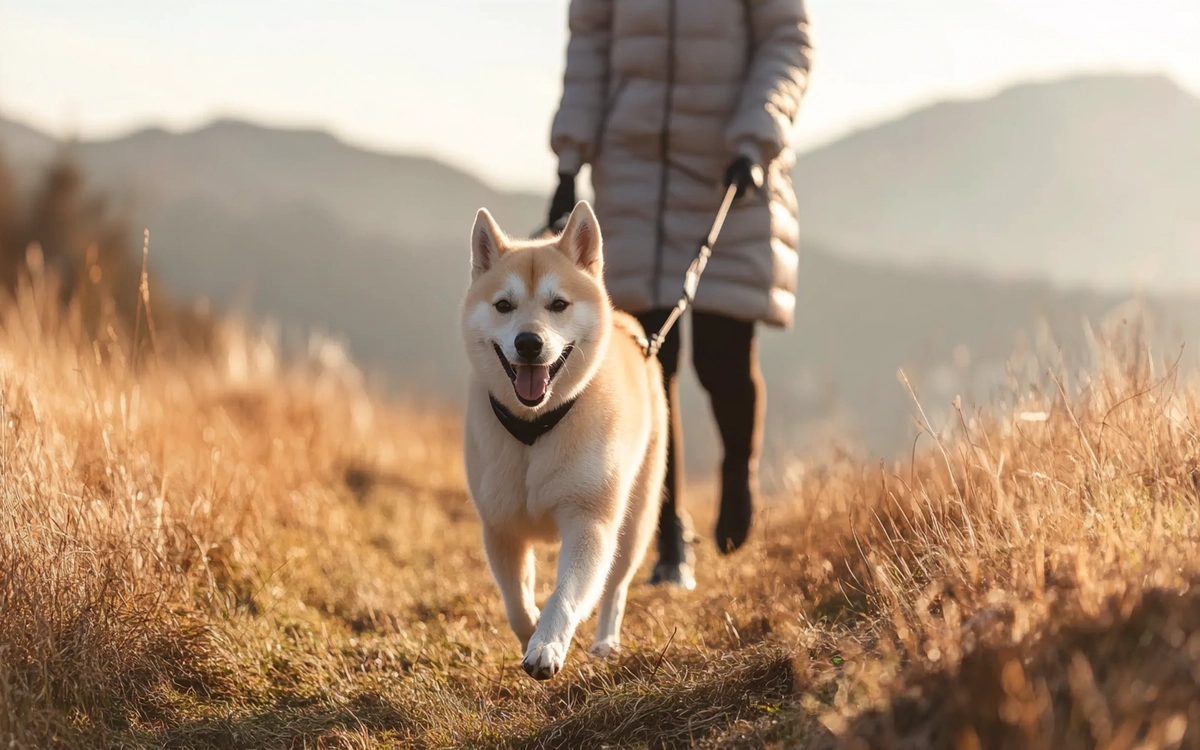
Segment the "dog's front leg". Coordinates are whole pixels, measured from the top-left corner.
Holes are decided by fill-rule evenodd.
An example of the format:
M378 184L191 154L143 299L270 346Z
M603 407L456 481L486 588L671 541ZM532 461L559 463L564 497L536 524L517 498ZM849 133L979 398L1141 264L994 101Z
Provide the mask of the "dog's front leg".
M562 541L559 558L556 588L546 602L536 629L528 645L522 666L528 674L539 680L550 679L562 668L569 645L580 622L587 617L602 592L613 557L617 540L617 520L572 509L556 517Z
M540 618L535 601L535 565L533 549L529 541L508 531L485 527L483 535L485 552L505 605L507 619L524 652Z

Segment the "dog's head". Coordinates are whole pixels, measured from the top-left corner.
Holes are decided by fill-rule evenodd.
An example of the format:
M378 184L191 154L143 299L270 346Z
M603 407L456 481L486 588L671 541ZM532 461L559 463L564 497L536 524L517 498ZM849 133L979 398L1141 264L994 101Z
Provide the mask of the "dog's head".
M607 346L611 317L611 304L603 284L602 238L596 217L586 202L578 203L560 236L542 240L512 240L505 235L485 208L479 211L471 234L471 281L462 309L462 331L470 362L475 374L497 399L517 412L537 412L577 395L593 376Z

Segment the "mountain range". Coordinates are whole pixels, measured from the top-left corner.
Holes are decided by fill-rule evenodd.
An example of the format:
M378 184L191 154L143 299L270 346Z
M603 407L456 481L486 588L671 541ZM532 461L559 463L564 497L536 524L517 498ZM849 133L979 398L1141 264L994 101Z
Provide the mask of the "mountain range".
M796 169L808 236L837 246L839 251L857 258L980 270L996 276L1047 278L1059 284L1126 289L1134 282L1149 290L1193 290L1200 284L1200 99L1162 76L1084 76L1055 82L1014 86L988 99L942 102L884 125L859 132L802 157Z
M986 400L1010 388L1010 355L1048 326L1070 364L1086 363L1089 343L1084 321L1125 315L1123 305L1140 285L1157 320L1176 327L1159 329L1158 352L1166 354L1200 326L1200 100L1162 77L1113 75L1018 85L988 98L940 103L856 133L797 158L796 177L804 230L796 330L763 332L763 370L769 384L768 457L826 445L829 428L852 434L867 451L890 456L907 449L913 439L911 397L895 377L904 367L932 420L947 419L954 394ZM548 196L505 191L432 159L363 150L318 130L268 128L226 118L189 131L142 130L119 138L68 144L90 181L134 214L136 230L151 229L151 269L175 295L208 297L215 305L278 319L297 331L318 328L345 338L357 360L383 375L390 387L457 401L467 377L457 338L456 308L467 278L467 235L477 207L485 206L513 233L529 232L542 223ZM27 182L64 144L18 122L0 119L0 143L6 160ZM711 426L702 415L703 397L690 379L685 385L689 466L709 468L717 455Z

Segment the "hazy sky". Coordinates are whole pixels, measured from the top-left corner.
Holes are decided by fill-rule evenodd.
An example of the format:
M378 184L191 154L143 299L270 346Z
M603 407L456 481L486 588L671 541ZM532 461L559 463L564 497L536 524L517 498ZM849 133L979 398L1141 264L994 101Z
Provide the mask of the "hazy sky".
M548 189L555 165L545 141L558 95L566 36L566 0L138 0L0 0L0 113L59 134L76 131L86 137L115 135L140 126L192 127L218 115L240 116L268 123L326 127L352 142L377 148L430 153L469 168L495 184ZM810 91L797 127L798 144L808 146L939 97L983 94L1012 81L1081 71L1146 70L1165 72L1193 91L1200 91L1200 0L810 0L811 32L817 49Z

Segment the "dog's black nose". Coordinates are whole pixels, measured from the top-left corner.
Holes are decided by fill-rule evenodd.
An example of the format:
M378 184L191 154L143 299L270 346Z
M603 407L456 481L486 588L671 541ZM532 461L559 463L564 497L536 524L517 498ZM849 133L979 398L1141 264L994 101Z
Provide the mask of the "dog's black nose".
M534 362L540 357L543 347L543 342L541 337L534 333L526 332L522 332L515 337L514 344L518 354L522 359L530 362Z

